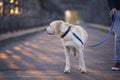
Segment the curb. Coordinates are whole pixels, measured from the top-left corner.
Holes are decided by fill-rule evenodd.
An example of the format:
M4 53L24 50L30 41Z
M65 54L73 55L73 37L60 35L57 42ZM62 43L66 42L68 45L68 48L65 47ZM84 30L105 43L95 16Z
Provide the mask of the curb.
M110 26L106 26L97 24L87 23L86 24L86 25L94 28L99 29L104 31L109 32Z
M23 35L32 33L41 31L45 30L47 26L42 26L38 28L34 28L25 30L14 31L16 32L10 32L0 35L0 41L4 40L15 37L22 36Z
M97 29L102 31L109 32L111 27L112 26L106 26L97 24L91 23L84 22L86 23L82 22L78 24L81 25L92 28ZM113 28L112 34L115 34L113 33L115 32Z

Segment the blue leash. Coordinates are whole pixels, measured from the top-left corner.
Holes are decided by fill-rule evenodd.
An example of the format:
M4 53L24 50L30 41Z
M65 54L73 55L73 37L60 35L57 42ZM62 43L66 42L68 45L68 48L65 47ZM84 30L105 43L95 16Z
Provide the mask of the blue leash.
M95 47L101 45L107 41L109 40L110 36L112 33L112 31L114 27L114 23L117 17L118 16L114 15L114 21L113 21L110 29L109 32L104 39L97 43L93 45L87 47ZM74 36L75 37L83 44L84 44L82 40L73 32L72 33Z
M111 33L112 35L112 31L114 27L113 25L114 25L113 23L109 31L109 32L104 39L97 43L93 45L89 46L90 47L95 47L101 45L107 41L110 37Z
M90 47L95 47L101 45L107 41L108 41L112 33L112 31L114 27L114 23L117 18L117 17L118 16L114 15L114 21L113 21L110 29L109 32L104 39L97 43L93 45L89 46Z

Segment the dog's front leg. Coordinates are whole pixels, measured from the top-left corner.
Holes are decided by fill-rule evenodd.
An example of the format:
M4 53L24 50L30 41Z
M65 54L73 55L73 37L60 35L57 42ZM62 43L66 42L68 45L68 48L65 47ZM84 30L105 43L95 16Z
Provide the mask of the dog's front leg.
M64 68L64 73L70 73L70 61L68 53L69 53L69 50L65 47L64 51L65 51L66 63L65 70Z
M78 49L79 55L79 69L81 72L82 73L86 73L85 61L84 60L83 50L81 48L79 51Z
M68 53L69 51L65 46L65 44L63 40L64 39L61 39L63 44L65 55L66 61L65 70L64 68L64 73L70 73L70 61Z

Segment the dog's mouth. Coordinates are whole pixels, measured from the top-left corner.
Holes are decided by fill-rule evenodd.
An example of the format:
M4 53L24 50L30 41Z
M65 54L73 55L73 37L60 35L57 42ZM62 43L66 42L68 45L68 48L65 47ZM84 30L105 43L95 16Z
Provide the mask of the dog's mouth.
M47 32L47 34L54 35L54 33L51 33Z

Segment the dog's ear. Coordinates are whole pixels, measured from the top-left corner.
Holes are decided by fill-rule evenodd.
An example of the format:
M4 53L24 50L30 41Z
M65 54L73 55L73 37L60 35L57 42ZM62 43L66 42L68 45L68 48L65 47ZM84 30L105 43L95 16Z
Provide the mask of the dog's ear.
M63 22L60 21L56 22L55 33L58 34L60 33L60 28L62 23Z

